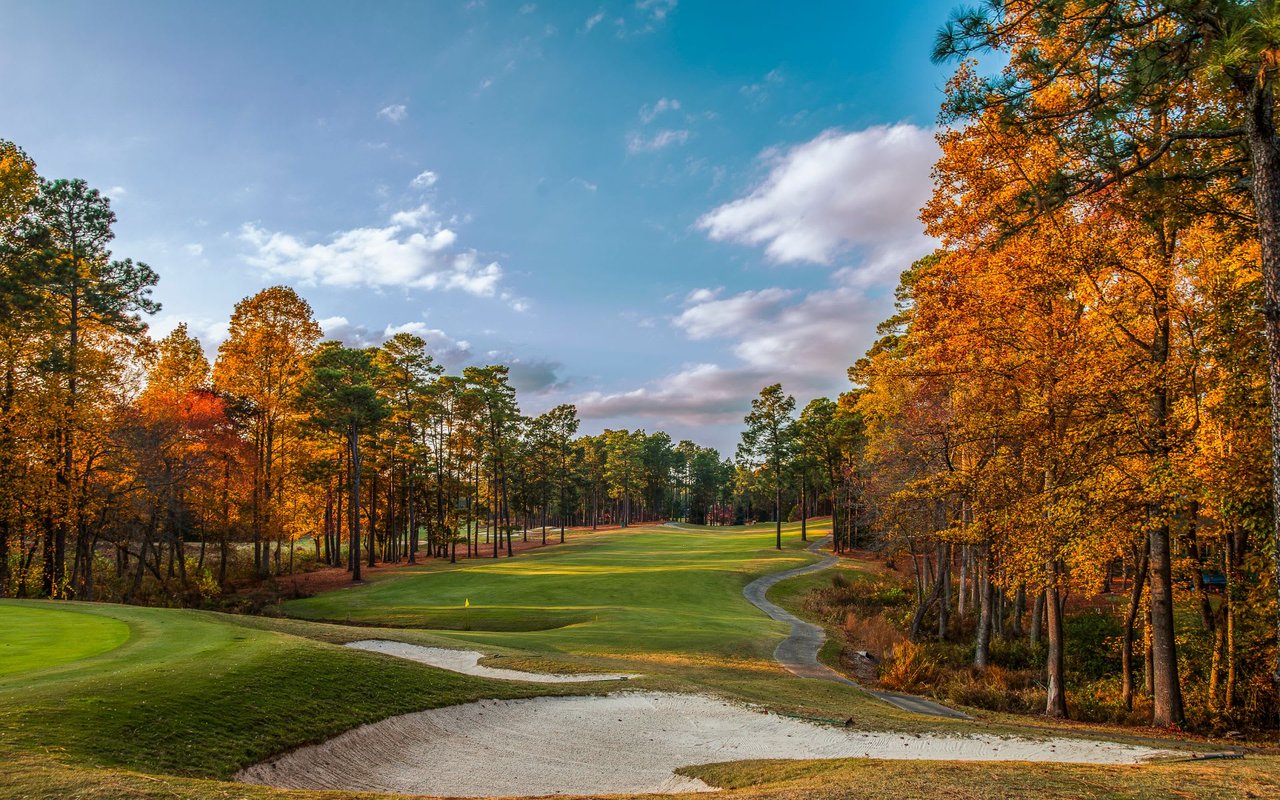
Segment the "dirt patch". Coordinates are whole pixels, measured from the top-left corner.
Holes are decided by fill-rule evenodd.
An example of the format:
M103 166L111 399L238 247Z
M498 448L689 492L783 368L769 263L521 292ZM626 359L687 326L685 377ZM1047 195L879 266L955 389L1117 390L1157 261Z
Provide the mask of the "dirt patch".
M238 773L236 780L285 788L383 792L445 796L473 796L693 792L714 789L699 780L674 774L682 766L751 759L863 758L1129 764L1166 753L1138 746L1062 738L1039 740L981 735L958 737L870 732L831 727L754 710L709 697L648 692L479 702L402 715L358 728L318 745L305 747Z
M416 645L384 640L362 640L348 643L344 646L390 655L469 675L504 680L544 683L564 683L626 680L639 676L631 674L612 673L608 674L565 674L537 673L486 666L477 663L486 655L480 651L457 650Z

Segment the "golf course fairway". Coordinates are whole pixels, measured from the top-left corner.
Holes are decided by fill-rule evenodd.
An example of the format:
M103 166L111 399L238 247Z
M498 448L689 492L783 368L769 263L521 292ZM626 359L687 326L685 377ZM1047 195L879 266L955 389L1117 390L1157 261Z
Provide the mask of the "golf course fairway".
M849 721L854 730L938 735L1049 736L1050 728L1004 718L965 722L912 715L874 700L851 686L792 677L772 661L772 650L787 631L742 598L742 586L761 575L812 562L793 525L786 528L784 550L774 550L772 527L700 528L656 526L573 536L568 544L506 557L381 570L363 585L282 604L279 615L252 617L193 611L45 601L0 601L0 759L13 765L0 789L0 798L89 796L117 798L344 797L348 795L224 783L245 768L373 723L427 710L536 697L585 697L619 690L618 683L527 683L458 674L400 658L340 646L369 638L488 652L491 667L559 672L619 672L639 675L624 686L627 691L681 693L751 704L824 725ZM1272 788L1275 760L1263 755L1225 768L1220 764L1119 766L879 761L754 761L690 767L679 772L740 797L824 797L869 794L894 776L897 798L932 797L947 787L955 797L991 797L1035 774L1043 797L1107 797L1179 787L1202 796L1240 796L1232 787ZM1159 748L1177 742L1129 737L1127 743ZM1086 738L1109 734L1082 727L1069 735ZM552 759L536 741L526 746ZM824 535L821 526L810 524L812 537Z

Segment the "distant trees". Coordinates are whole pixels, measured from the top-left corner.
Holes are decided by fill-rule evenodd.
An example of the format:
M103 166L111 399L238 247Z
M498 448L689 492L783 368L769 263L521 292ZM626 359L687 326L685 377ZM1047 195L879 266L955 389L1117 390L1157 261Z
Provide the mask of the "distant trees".
M298 553L325 564L348 567L355 579L373 562L514 553L512 528L539 518L545 542L547 527L596 526L681 517L725 522L732 506L724 465L715 450L675 446L665 432L615 431L581 437L576 408L563 404L533 418L522 414L505 366L474 366L446 376L421 339L403 332L370 349L326 342L307 302L288 286L270 287L237 303L213 366L185 324L156 342L149 339L143 317L159 309L149 296L157 276L147 265L113 258L108 248L115 218L107 198L81 181L43 181L22 149L0 139L0 594L173 603L207 602L239 579L266 580L293 571Z
M832 516L833 548L838 552L857 545L859 525L866 524L863 419L854 406L852 393L836 399L814 398L796 418L794 397L786 394L779 383L765 387L752 402L752 410L746 417L735 465L724 465L726 477L732 471L738 518L745 521L766 517L775 522L775 546L781 548L781 522L788 516L785 503L795 502L793 519L801 522L801 540L807 539L806 519L820 514Z

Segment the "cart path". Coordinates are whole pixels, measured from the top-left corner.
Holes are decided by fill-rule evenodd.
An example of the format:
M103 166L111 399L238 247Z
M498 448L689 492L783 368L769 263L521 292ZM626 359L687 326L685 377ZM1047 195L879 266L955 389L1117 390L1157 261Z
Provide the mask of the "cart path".
M929 700L915 696L867 689L820 662L817 654L827 638L821 626L801 620L767 599L768 590L783 580L828 569L837 563L838 557L827 554L821 561L805 566L763 576L745 586L742 593L746 599L773 619L791 625L791 634L775 648L774 659L788 671L800 677L831 681L852 686L900 709L916 713L960 719L972 719L968 715ZM807 550L816 554L822 546L831 541L830 536L811 543Z

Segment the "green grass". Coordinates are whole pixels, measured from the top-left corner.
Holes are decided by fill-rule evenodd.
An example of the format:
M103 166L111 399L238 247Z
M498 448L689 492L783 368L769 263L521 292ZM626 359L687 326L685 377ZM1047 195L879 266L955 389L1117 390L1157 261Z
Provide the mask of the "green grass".
M537 652L556 652L587 656L647 656L654 653L739 659L767 659L786 626L768 619L740 596L742 587L760 574L807 564L815 558L799 549L795 535L783 551L773 549L773 529L760 526L752 529L730 528L688 530L658 527L592 537L558 548L529 552L516 558L469 561L455 568L432 564L417 569L380 573L367 585L286 603L282 609L292 617L349 623L445 629L458 641Z
M129 626L122 621L104 617L87 616L66 611L31 607L10 607L0 612L3 624L0 628L0 677L37 670L48 669L108 652L125 643L130 635Z
M380 572L367 584L285 604L289 618L243 617L202 612L88 604L0 600L0 764L0 800L19 797L190 798L345 797L349 794L293 793L216 781L276 753L391 715L479 699L617 690L617 684L524 684L482 680L335 645L370 637L485 650L509 666L556 671L619 670L644 674L628 688L720 693L802 716L839 722L851 716L860 728L916 731L1026 732L1031 725L964 723L905 714L844 685L793 678L771 661L772 649L787 630L744 601L741 588L758 575L811 562L790 525L785 550L774 551L771 527L712 529L645 528L585 537L568 545L506 558ZM1051 790L1046 796L1091 796L1091 787L1190 787L1214 797L1236 771L1196 764L1135 770L1013 765L851 762L767 762L698 768L698 774L744 798L848 796L983 797ZM830 581L830 572L781 582L770 596L794 610L807 592ZM1251 766L1244 786L1269 789L1276 765L1270 760ZM858 571L841 567L852 581Z
M0 676L0 761L17 753L56 753L79 764L223 778L272 754L395 714L489 697L514 697L560 693L560 687L489 682L288 634L242 627L234 617L202 612L103 605L0 601L0 627L6 638L27 636L54 617L71 637L124 627L128 640L109 651L40 669Z

